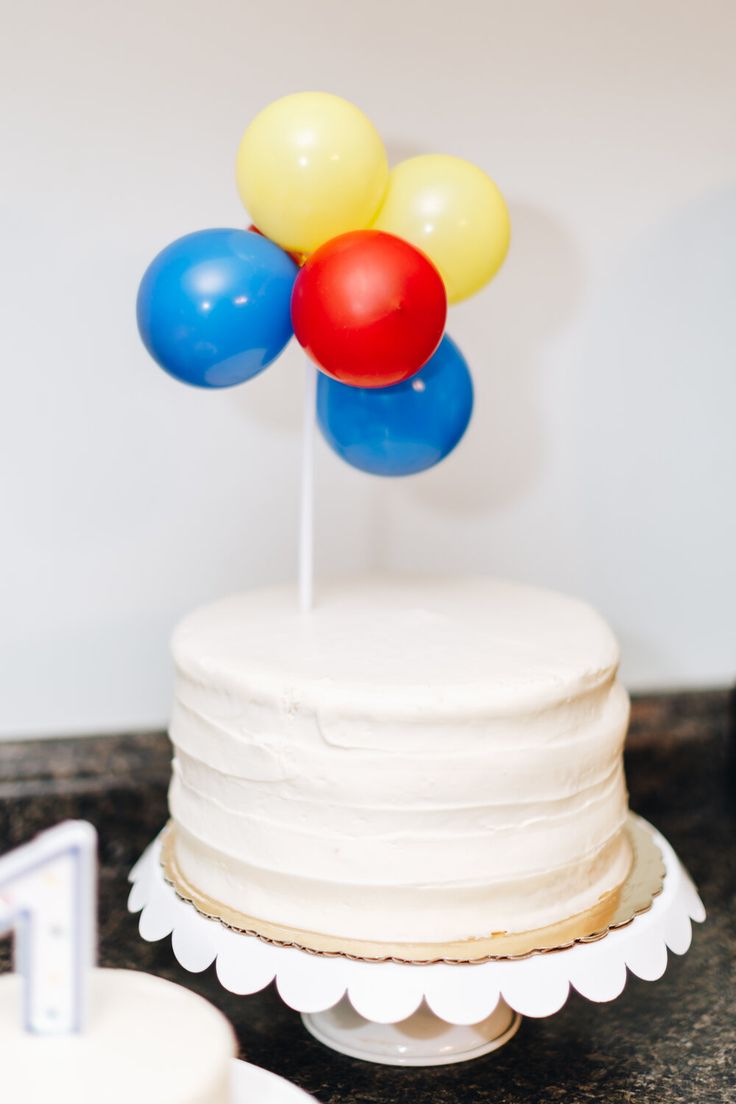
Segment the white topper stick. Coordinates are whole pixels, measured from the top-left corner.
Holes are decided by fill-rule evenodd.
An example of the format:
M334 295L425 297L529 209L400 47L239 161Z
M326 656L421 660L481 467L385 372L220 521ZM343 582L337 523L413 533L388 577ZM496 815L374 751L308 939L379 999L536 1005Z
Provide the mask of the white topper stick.
M34 840L0 858L0 935L13 930L15 937L14 955L16 971L22 976L24 985L23 1016L25 1029L38 1034L57 1034L82 1032L86 1022L89 974L96 957L96 832L89 823L78 821L69 821L41 834Z
M311 360L307 360L305 370L304 407L303 420L299 542L298 565L300 610L304 613L312 609L313 601L314 575L314 453L317 370Z

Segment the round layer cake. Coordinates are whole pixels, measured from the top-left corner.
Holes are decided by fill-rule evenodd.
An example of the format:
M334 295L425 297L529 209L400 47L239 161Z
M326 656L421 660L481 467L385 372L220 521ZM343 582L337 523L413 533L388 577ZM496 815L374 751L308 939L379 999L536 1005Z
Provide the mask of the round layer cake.
M13 974L0 977L0 1080L3 1100L41 1104L204 1104L231 1104L232 1063L237 1051L234 1033L224 1015L196 994L163 979L135 971L97 969L91 972L89 1026L83 1033L51 1036L32 1034L22 1029L22 979Z
M192 613L175 632L176 697L170 733L176 750L170 796L178 868L201 895L260 921L346 938L394 943L455 941L546 926L591 907L626 878L632 856L624 829L628 803L621 757L629 710L628 696L617 680L618 648L610 629L595 611L579 600L536 588L488 579L370 579L320 586L312 612L300 614L294 587L266 588L226 599Z

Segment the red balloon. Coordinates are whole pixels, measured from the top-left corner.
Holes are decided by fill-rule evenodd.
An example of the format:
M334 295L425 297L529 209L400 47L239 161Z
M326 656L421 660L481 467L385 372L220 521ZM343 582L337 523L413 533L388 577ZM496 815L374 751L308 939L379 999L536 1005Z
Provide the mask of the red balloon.
M426 256L404 240L379 230L358 230L341 235L323 244L308 258L297 277L292 296L292 322L297 339L310 356L327 375L350 386L383 387L406 380L420 370L436 350L444 332L447 308L446 292L441 276Z

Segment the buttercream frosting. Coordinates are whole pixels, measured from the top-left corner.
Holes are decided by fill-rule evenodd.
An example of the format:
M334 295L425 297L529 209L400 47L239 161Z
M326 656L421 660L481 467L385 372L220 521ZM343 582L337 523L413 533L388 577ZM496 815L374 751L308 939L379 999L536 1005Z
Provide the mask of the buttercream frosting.
M177 828L177 861L186 878L207 896L260 920L346 937L394 942L454 940L542 926L589 907L624 879L630 858L622 829L628 807L621 752L628 719L628 697L616 678L619 650L607 625L588 605L560 594L498 580L370 578L323 585L311 613L299 614L294 587L274 587L237 595L190 614L175 632L176 696L170 732L176 750L169 803Z

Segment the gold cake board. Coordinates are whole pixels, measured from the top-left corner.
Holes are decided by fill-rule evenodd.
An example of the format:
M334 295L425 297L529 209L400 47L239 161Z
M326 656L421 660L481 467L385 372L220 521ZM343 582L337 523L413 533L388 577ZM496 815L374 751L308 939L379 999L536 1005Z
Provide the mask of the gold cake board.
M164 876L180 898L190 903L205 917L217 920L230 929L280 947L291 947L317 955L375 962L390 961L403 964L426 965L439 963L469 965L498 960L515 960L566 949L577 943L595 942L606 936L609 931L622 927L650 908L655 897L662 891L665 873L663 857L654 839L651 827L630 812L624 828L631 846L632 860L627 877L618 888L606 894L591 908L552 925L523 932L498 932L485 937L442 943L393 943L352 939L306 931L253 918L207 897L189 883L177 865L175 844L176 828L170 821L162 837L161 860Z

